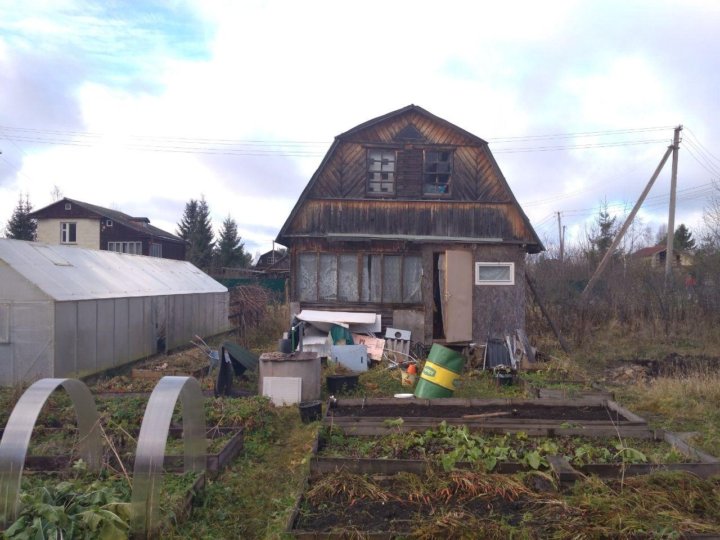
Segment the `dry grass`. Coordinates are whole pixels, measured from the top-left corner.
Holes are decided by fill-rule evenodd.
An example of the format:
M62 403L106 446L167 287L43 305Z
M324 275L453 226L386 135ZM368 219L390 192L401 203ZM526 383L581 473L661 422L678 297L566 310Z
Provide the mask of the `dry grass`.
M659 377L646 384L639 383L619 391L620 398L636 412L647 417L664 428L674 431L697 431L698 435L693 440L703 450L720 457L720 372L702 372L683 376L671 377Z

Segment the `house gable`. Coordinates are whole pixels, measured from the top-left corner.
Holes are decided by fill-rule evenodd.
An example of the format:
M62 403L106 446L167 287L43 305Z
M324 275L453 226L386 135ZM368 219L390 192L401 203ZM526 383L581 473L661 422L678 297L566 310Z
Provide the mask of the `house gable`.
M409 237L457 238L467 241L524 244L528 252L542 251L543 246L515 198L484 140L413 104L362 124L338 136L317 171L312 177L278 236L278 242L288 246L296 238L341 235L356 236L398 235ZM368 173L380 158L389 171L383 179L373 184ZM441 179L429 172L433 165L432 160L451 172ZM433 178L437 181L437 190L433 192Z

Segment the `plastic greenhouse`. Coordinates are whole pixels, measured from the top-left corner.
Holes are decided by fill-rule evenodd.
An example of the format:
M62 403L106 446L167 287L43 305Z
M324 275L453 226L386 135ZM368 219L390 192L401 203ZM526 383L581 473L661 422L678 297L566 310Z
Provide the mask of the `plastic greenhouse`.
M0 385L12 385L23 382L28 383L43 377L77 377L105 370L185 344L195 335L208 336L228 330L228 290L188 262L16 240L0 239Z

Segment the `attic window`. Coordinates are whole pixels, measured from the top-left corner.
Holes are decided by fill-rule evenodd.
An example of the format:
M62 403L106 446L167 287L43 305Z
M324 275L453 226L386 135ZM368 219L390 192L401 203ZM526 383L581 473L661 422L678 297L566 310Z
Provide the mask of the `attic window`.
M107 227L112 227L113 225L113 221L111 219L107 219L105 224L106 224Z
M71 203L65 203L64 208L66 210L71 210L72 206Z
M424 157L424 179L423 192L425 195L446 196L450 194L450 181L452 173L452 161L453 155L451 151L447 150L426 150Z
M368 193L375 194L394 194L395 190L395 176L396 154L394 150L369 149L367 161L368 173Z

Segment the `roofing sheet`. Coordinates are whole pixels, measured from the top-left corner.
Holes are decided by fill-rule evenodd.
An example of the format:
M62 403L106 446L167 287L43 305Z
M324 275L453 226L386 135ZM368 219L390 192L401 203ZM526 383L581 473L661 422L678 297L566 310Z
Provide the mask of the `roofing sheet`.
M0 239L0 259L53 299L59 301L94 299L227 292L226 288L189 262L66 246L6 239Z

